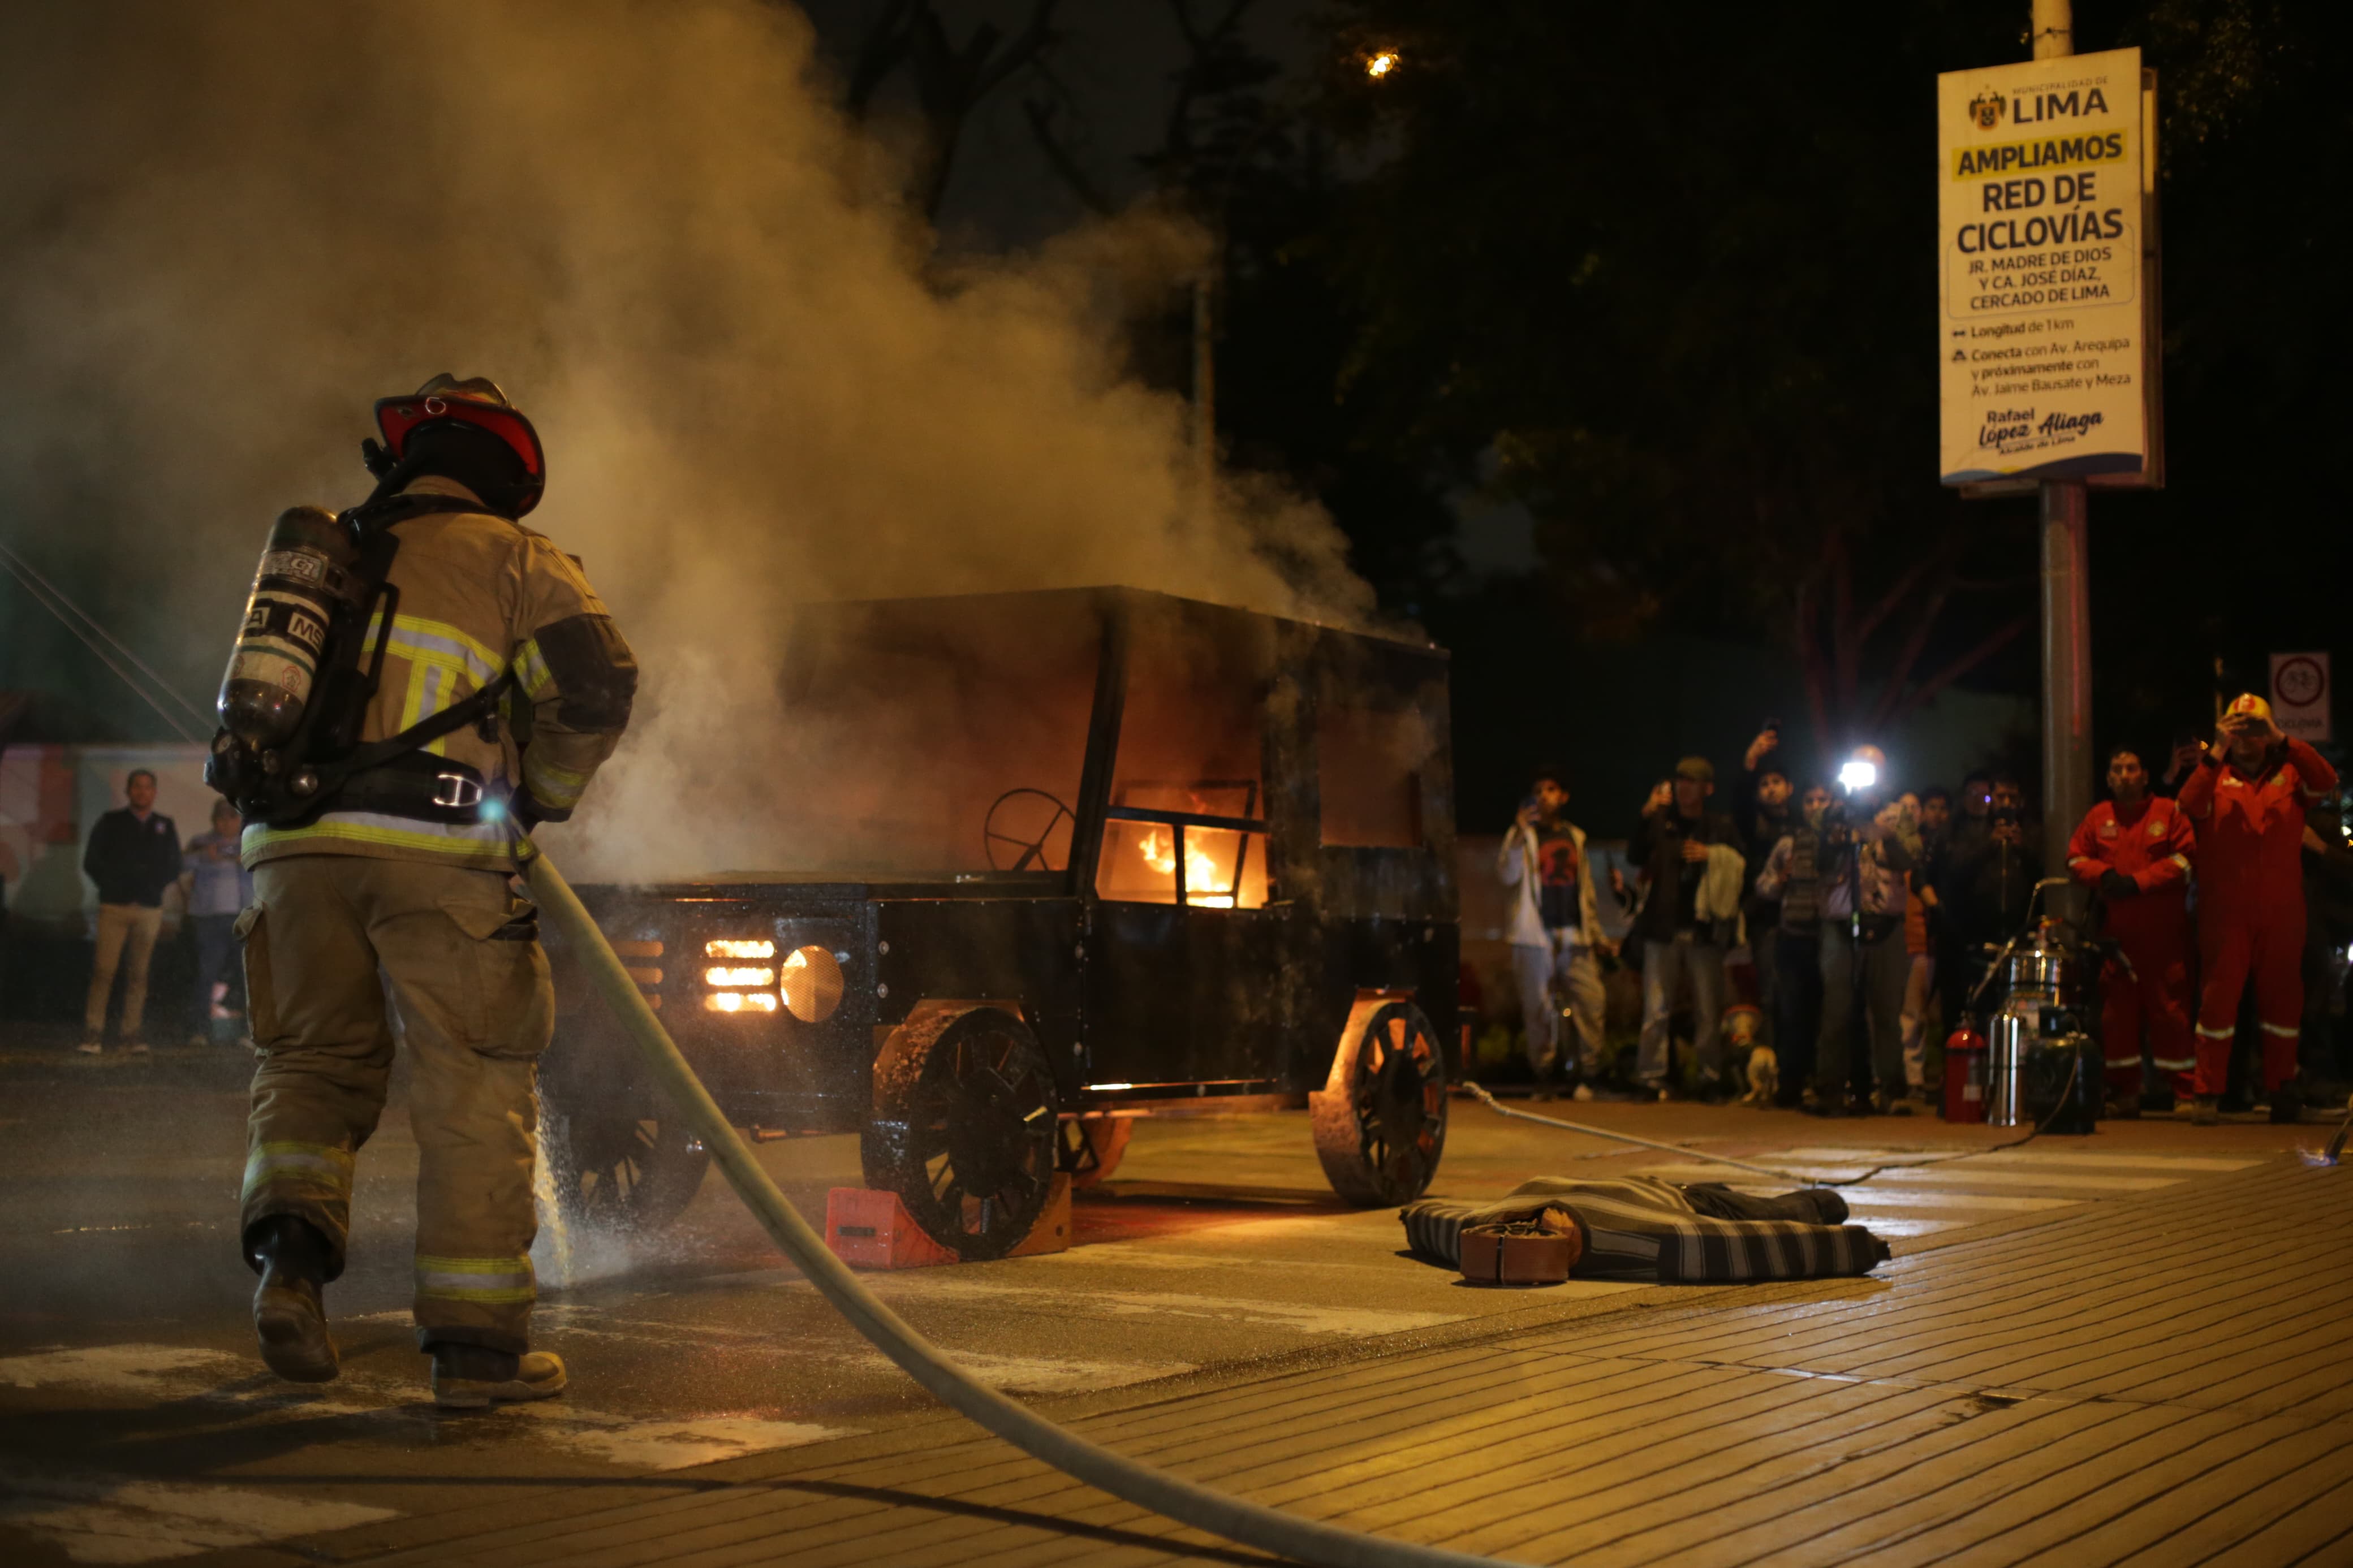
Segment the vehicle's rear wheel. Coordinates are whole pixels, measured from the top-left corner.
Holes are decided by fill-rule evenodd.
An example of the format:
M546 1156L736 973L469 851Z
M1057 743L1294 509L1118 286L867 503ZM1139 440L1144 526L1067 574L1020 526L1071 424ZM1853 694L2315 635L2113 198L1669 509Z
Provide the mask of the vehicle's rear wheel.
M1133 1118L1073 1118L1062 1122L1059 1150L1059 1169L1069 1175L1073 1188L1087 1188L1110 1178L1121 1163L1134 1129Z
M709 1150L673 1118L634 1117L626 1110L563 1110L550 1107L543 1157L550 1162L557 1201L566 1222L643 1235L674 1221L694 1198L710 1166Z
M1018 1017L997 1007L921 1011L893 1032L875 1064L873 1106L860 1148L869 1186L896 1192L924 1233L966 1259L998 1258L1028 1235L1046 1204L1056 1166L1059 1107L1050 1067L1033 1034Z
M1325 1088L1309 1096L1313 1135L1319 1158L1335 1193L1353 1203L1366 1205L1409 1202L1429 1187L1442 1153L1448 1110L1443 1055L1428 1018L1409 1000L1376 997L1359 1001L1351 1012Z

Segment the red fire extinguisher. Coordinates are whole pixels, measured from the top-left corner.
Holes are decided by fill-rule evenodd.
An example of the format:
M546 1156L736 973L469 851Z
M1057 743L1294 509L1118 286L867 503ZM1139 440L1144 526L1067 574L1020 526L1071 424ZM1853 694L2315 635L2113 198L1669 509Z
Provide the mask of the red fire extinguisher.
M1989 1050L1986 1037L1966 1024L1952 1032L1947 1040L1943 1086L1943 1120L1953 1122L1985 1122L1987 1111L1986 1098Z

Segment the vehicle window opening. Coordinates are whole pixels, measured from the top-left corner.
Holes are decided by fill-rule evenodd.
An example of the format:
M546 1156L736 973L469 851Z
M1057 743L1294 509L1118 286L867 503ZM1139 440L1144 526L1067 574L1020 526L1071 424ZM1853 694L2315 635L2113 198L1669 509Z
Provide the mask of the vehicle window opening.
M1133 660L1094 886L1098 898L1229 910L1261 908L1269 900L1261 761L1267 675L1255 648L1222 647L1180 626L1147 628Z

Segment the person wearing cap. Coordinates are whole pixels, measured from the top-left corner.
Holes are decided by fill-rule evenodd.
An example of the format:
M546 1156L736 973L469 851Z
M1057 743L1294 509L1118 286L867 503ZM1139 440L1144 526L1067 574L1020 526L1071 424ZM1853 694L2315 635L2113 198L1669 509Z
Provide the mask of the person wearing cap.
M2101 973L2102 1026L2109 1117L2137 1119L2143 1083L2141 1055L2145 1027L2152 1064L2171 1088L2179 1107L2188 1108L2196 1098L2194 1039L2190 1021L2195 1004L2189 974L2190 925L2186 900L2195 847L2192 823L2176 801L2150 795L2148 773L2136 750L2118 746L2110 756L2106 775L2112 800L2096 803L2073 834L2068 847L2067 873L2101 896L2104 935L2116 942L2120 955L2107 960Z
M2302 1109L2295 1080L2304 998L2302 965L2306 921L2301 859L2307 812L2337 788L2337 773L2312 747L2280 731L2263 698L2245 693L2230 703L2217 727L2216 741L2182 784L2178 805L2196 828L2202 990L2197 1022L2194 1121L2214 1122L2226 1082L2241 996L2252 984L2262 1039L2262 1076L2274 1121L2295 1121Z
M437 1405L459 1408L549 1396L565 1386L562 1361L531 1348L537 1059L551 1039L554 996L533 906L514 890L516 830L567 816L629 721L638 669L628 647L576 562L518 521L538 502L546 472L537 434L492 382L444 375L375 408L382 441L363 444L376 490L341 521L362 540L393 539L383 668L358 717L363 745L391 741L429 718L471 703L475 719L341 782L318 810L244 826L241 859L254 876L254 900L236 925L244 944L250 1028L261 1058L253 1081L240 1233L245 1258L260 1277L253 1314L263 1359L280 1377L322 1383L339 1372L322 1294L344 1265L354 1161L382 1114L395 1047L386 993L412 1068L409 1115L419 1153L413 1316Z
M1686 756L1676 764L1668 798L1651 797L1627 845L1628 860L1647 871L1651 889L1635 926L1642 939L1643 1015L1637 1067L1637 1078L1643 1089L1667 1099L1671 1058L1670 1026L1678 988L1688 979L1694 1008L1695 1053L1704 1096L1722 1091L1723 1069L1720 1025L1725 1005L1724 957L1733 921L1706 917L1701 909L1702 886L1709 880L1711 851L1730 869L1735 904L1745 879L1745 846L1729 816L1707 809L1714 788L1714 767L1704 757Z

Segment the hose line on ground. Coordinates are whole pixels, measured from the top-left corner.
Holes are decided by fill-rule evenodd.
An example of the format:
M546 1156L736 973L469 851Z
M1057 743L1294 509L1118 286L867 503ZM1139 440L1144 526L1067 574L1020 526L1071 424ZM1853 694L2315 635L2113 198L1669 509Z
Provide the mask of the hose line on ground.
M1104 1449L979 1383L893 1313L835 1256L770 1179L690 1067L567 882L538 847L519 839L515 850L540 909L563 936L683 1118L703 1142L738 1194L797 1269L862 1335L935 1397L996 1436L1079 1480L1182 1524L1300 1562L1335 1568L1461 1568L1498 1561L1368 1536L1244 1501Z
M2005 1142L1915 1160L1887 1162L1870 1166L1857 1175L1822 1180L1803 1173L1767 1167L1681 1145L1671 1144L1566 1120L1542 1116L1505 1107L1480 1084L1465 1079L1461 1086L1493 1110L1502 1116L1668 1152L1691 1159L1720 1164L1808 1186L1836 1188L1862 1184L1888 1170L1923 1168L2021 1147L2044 1134L2073 1096L2083 1067L2080 1052L2064 1084L2058 1104L2025 1135Z

